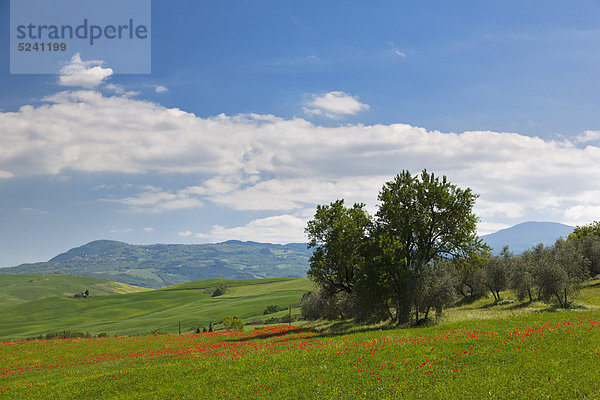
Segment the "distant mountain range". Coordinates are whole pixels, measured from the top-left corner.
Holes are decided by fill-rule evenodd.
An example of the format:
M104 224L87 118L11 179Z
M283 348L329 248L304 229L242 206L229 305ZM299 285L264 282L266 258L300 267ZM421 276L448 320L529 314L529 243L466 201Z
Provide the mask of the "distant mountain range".
M225 278L232 279L255 278L305 277L309 266L309 259L312 253L303 242L282 245L252 242L243 242L234 240L215 244L195 244L191 245L173 244L135 245L109 240L97 240L58 255L47 262L24 264L14 267L0 268L0 274L31 273L61 273L99 278L150 288L158 288L170 285L208 278ZM498 254L504 245L508 245L510 251L517 254L540 243L551 246L558 237L566 237L574 228L563 224L547 222L525 222L481 237Z
M54 272L100 278L150 288L158 288L179 283L211 278L227 278L231 279L254 278L305 277L308 266L308 259L312 253L305 244L295 243L284 245L237 241L233 240L215 244L195 244L191 245L173 244L135 245L109 240L98 240L70 250L55 257L48 261L0 269L0 274L29 273L50 273Z
M501 252L504 246L508 245L511 252L515 254L519 254L526 250L531 248L539 243L546 245L552 245L560 237L566 238L573 231L574 227L560 223L548 222L524 222L509 228L504 229L494 233L482 236L481 239L489 245L493 249L493 253L497 254Z

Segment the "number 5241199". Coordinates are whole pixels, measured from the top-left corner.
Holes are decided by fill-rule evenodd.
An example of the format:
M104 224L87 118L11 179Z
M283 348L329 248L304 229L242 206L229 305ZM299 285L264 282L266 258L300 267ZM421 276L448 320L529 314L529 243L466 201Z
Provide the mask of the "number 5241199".
M66 51L66 43L52 42L22 42L18 44L18 51L32 52L32 51L36 52L41 51L41 52L46 51Z

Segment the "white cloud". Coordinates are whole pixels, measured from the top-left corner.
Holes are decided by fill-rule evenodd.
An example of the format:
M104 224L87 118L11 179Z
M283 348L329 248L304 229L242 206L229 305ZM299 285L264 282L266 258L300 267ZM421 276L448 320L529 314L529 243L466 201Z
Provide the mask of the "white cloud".
M105 201L115 202L116 201L127 206L132 210L136 212L157 213L182 209L196 208L203 206L203 202L199 199L190 195L186 189L175 192L164 191L160 188L152 186L146 186L142 192L134 196L124 198L117 200L109 199L105 199Z
M47 211L36 208L26 207L24 208L19 208L19 210L21 213L28 214L46 214L49 212Z
M105 89L110 90L119 95L130 97L135 96L139 94L139 92L135 91L126 91L123 87L123 86L110 83L104 86Z
M600 201L597 201L591 204L579 204L569 208L565 210L565 218L567 222L571 225L583 225L587 224L591 222L600 220Z
M394 54L400 57L405 58L406 56L406 54L397 48L393 41L388 42L388 43L393 53Z
M185 237L190 237L192 236L192 232L189 230L185 230L187 231L178 232L178 236Z
M366 202L371 213L375 208L377 194L383 183L405 168L415 173L425 168L438 174L446 174L450 181L480 194L476 210L486 224L510 224L530 219L532 215L551 215L557 222L586 223L597 218L600 194L597 183L600 172L600 148L596 145L576 146L581 140L548 140L511 133L483 132L442 132L401 124L363 126L358 124L330 127L319 126L301 118L285 119L270 115L221 115L203 118L176 108L167 108L152 102L117 95L108 97L95 90L76 90L57 93L45 99L47 103L40 106L24 106L15 112L0 112L0 178L8 179L37 174L58 174L65 170L143 174L194 174L194 181L200 176L205 180L193 185L167 190L150 186L117 201L134 211L155 213L194 208L210 203L236 210L266 210L279 215L295 215L318 204L345 197L347 203ZM588 130L582 137L592 140L597 135ZM257 228L253 225L236 228L244 229Z
M360 112L369 110L370 106L359 102L357 97L354 97L341 91L333 91L323 95L314 97L304 108L304 112L309 115L325 116L334 119L338 119L347 115L354 115Z
M243 226L234 227L228 228L218 225L213 226L210 234L205 234L202 236L217 242L234 239L245 241L254 241L281 244L285 244L295 242L306 243L306 238L303 233L307 220L293 215L283 214L254 220Z
M513 225L501 223L479 222L477 226L477 231L480 236L488 234L497 232L497 231L511 227Z
M155 230L155 228L151 227L144 227L143 230L144 232L149 233L154 232Z
M583 135L580 135L576 138L578 142L586 143L600 141L600 130L594 130L596 131L590 130L586 130Z
M163 93L168 92L168 88L164 86L160 85L156 85L155 88L155 92L158 93Z
M118 228L108 231L111 233L129 233L133 231L133 229L131 228Z
M69 63L62 67L60 71L59 84L63 86L72 86L90 89L95 87L102 83L105 79L113 74L113 70L109 68L103 68L100 66L103 62L97 60L83 61L78 53L74 55Z

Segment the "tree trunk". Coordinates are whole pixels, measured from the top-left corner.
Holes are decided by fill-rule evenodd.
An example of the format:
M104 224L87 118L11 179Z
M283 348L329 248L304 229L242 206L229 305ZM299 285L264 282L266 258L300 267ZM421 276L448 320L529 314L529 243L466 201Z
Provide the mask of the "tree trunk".
M415 303L415 324L418 324L419 320L419 310L417 305Z
M397 310L397 321L399 324L409 322L410 314L410 307L406 302L402 302L404 303L400 304Z
M527 287L527 291L529 296L529 301L531 302L533 301L531 292L531 288L529 287Z
M559 292L555 292L555 295L558 300L561 307L562 308L564 308L563 301L562 303L561 296L557 293Z

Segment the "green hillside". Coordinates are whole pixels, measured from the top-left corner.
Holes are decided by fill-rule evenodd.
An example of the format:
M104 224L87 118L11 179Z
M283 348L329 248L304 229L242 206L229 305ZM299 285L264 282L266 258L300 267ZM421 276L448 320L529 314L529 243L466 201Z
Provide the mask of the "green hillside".
M289 277L305 277L311 252L304 244L294 244L280 245L264 243L232 241L214 244L201 244L189 245L173 244L131 245L126 243L106 240L98 240L70 250L55 257L48 261L0 269L0 274L43 273L59 273L95 277L142 287L157 288L197 280L213 278L245 279Z
M12 304L6 301L0 301L0 307L3 317L0 321L0 339L25 338L55 330L75 330L97 334L102 332L119 335L131 335L161 329L171 332L177 331L179 320L185 332L198 326L208 326L209 322L218 322L226 315L237 315L247 322L257 319L264 319L263 312L266 307L273 304L284 306L296 305L302 295L313 288L312 282L305 278L279 278L281 279L235 281L219 279L191 282L162 289L108 296L92 296L88 298L74 298L66 296L48 297L18 304ZM228 287L224 296L212 297L212 288L224 283Z
M597 399L600 376L595 373L600 357L600 324L596 307L600 302L600 279L587 282L576 301L576 309L554 312L549 304L517 302L509 291L505 293L506 302L495 303L491 296L469 304L457 303L448 309L446 317L434 325L398 327L389 325L357 326L347 321L304 323L300 326L276 325L258 328L246 327L245 331L198 334L135 336L85 339L14 341L0 343L0 397L10 399L38 398L51 399L107 398L122 399L171 398L193 399L198 398L223 399L233 398L290 399L308 398L337 399L388 399L411 398L438 399L572 399ZM95 314L102 319L112 312L120 315L117 324L125 332L128 321L123 320L124 304L107 300L128 299L139 315L132 318L139 327L148 321L157 326L170 326L189 313L215 316L221 313L249 315L256 314L261 300L279 300L300 287L311 288L307 279L281 279L269 281L231 282L226 296L209 298L205 290L226 282L222 280L203 281L142 293L94 298L96 306L80 308L81 314ZM24 312L31 312L43 305L54 306L56 297L27 303L35 307L19 308ZM63 301L60 305L71 308L71 316L56 311L55 317L76 322L76 311L71 302Z
M61 274L16 274L14 275L0 275L0 307L4 307L42 299L55 296L71 296L78 293L89 291L91 297L140 292L148 289L102 279Z

